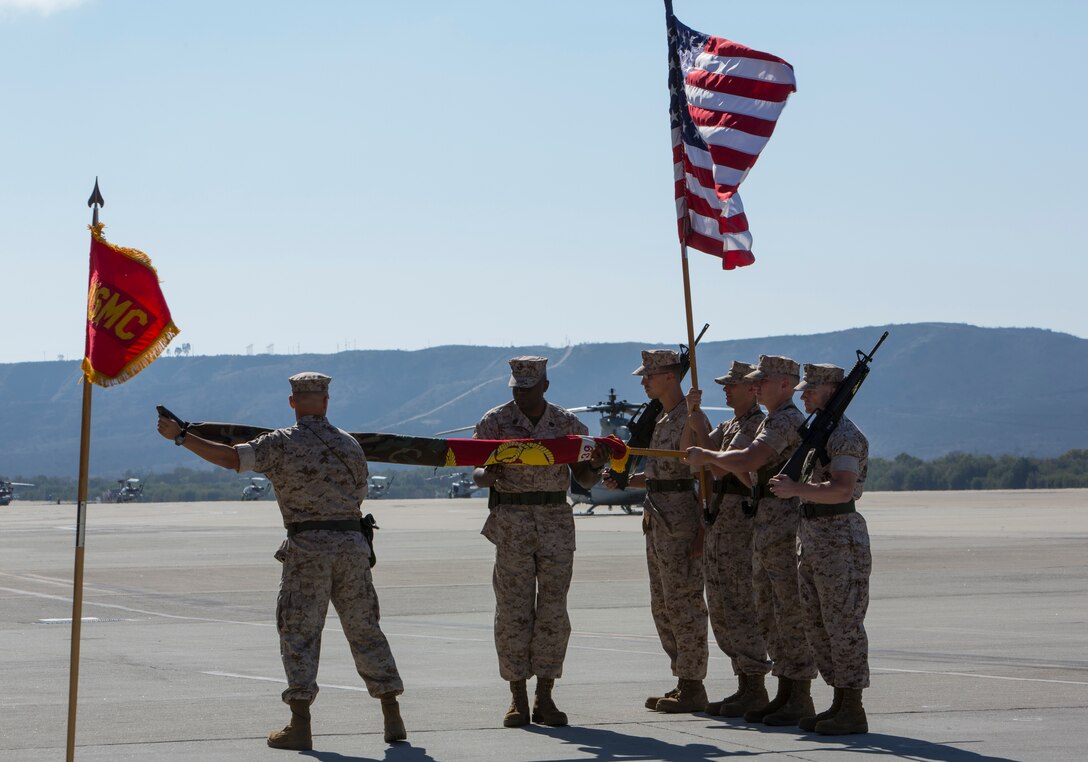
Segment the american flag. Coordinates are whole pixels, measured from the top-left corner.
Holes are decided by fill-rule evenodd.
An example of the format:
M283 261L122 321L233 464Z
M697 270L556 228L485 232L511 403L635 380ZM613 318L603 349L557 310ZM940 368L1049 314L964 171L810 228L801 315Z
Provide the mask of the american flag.
M670 107L677 216L680 240L691 248L723 258L723 270L753 264L752 239L741 200L737 191L769 139L789 95L797 89L792 66L781 58L745 47L729 40L697 32L680 23L673 14L671 0L665 0L668 29L670 76Z

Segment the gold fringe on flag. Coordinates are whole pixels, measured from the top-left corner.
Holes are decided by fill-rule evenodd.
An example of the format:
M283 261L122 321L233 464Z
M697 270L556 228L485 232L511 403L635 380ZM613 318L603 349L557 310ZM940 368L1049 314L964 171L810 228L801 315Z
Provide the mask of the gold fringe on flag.
M157 275L157 271L153 265L150 258L144 253L138 249L118 246L107 241L102 232L105 226L102 222L97 224L87 226L91 231L94 238L114 251L136 261L145 266Z
M81 366L85 380L103 387L118 385L129 380L156 360L181 330L171 320L164 327L148 348L124 365L118 374L111 376L96 370L88 357L84 357ZM137 249L115 245L106 240L103 233L104 223L99 223L88 226L95 240L117 253L138 263L152 272L159 282L157 270L153 265L149 256Z
M162 332L147 349L123 367L119 374L111 377L96 371L92 366L88 358L84 358L81 366L86 380L103 387L108 387L121 384L129 380L156 360L180 331L171 320L164 328Z

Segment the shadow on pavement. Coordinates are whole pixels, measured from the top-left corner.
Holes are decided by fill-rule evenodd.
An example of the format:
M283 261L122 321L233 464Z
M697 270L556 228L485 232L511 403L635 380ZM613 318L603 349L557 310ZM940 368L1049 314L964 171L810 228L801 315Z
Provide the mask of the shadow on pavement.
M558 728L527 726L526 730L551 737L576 746L581 754L568 760L560 758L550 759L541 762L584 762L586 753L599 762L636 762L640 761L675 762L693 762L759 756L767 752L744 750L729 751L709 744L697 743L682 745L671 744L651 737L632 735L604 729L571 726Z
M827 751L841 752L844 756L851 753L864 753L872 755L885 755L897 758L908 758L922 762L1016 762L1008 758L991 756L974 752L956 745L941 744L919 739L875 733L841 736L827 736L801 731L795 727L770 728L762 725L722 719L722 724L731 729L748 733L792 733L816 745L815 749L828 746ZM960 744L969 744L974 742L964 741ZM714 729L712 724L707 730Z
M437 762L421 747L415 747L408 743L397 743L386 747L384 755L381 759L367 756L348 756L336 752L315 750L300 752L300 756L310 757L321 762Z
M299 756L308 757L325 762L381 762L373 757L350 756L341 754L336 752L314 750L312 751L303 751L299 752Z
M936 762L1016 762L1008 758L980 754L957 746L935 743L918 739L873 733L848 736L820 736L813 734L805 734L806 738L816 743L832 744L845 755L850 753L883 754L893 757ZM961 740L960 744L969 744L974 742Z
M637 762L641 761L678 762L699 762L781 754L775 750L727 749L704 743L678 745L652 738L596 728L575 727L551 728L532 726L528 730L577 746L580 755L572 758L550 758L545 762L581 762L587 754L599 762ZM767 731L778 733L791 730L813 747L804 751L825 751L839 759L847 759L849 754L887 755L892 758L907 758L924 762L1016 762L1008 758L981 754L956 746L931 742L913 738L872 733L849 736L827 737L800 732L796 728L768 729L752 727L751 732L761 734ZM728 745L727 739L723 739L723 745Z

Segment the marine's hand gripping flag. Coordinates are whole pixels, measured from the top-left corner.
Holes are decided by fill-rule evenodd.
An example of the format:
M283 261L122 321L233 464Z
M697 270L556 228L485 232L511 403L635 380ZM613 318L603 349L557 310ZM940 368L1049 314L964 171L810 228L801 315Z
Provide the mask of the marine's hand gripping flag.
M722 258L724 270L754 263L748 222L737 191L769 139L789 95L797 89L792 66L782 59L721 38L694 31L678 21L673 14L671 0L665 0L668 30L670 106L677 215L680 241L695 249Z

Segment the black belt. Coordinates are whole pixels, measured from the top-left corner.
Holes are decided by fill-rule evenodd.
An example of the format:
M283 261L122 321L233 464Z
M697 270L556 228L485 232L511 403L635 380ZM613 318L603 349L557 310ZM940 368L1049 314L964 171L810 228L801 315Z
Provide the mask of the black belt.
M721 479L715 479L713 483L713 491L717 494L728 494L746 497L751 496L751 489L745 486L735 477L726 477Z
M694 480L690 478L680 478L676 479L646 479L647 488L652 492L683 492L692 491L694 487Z
M750 497L755 500L760 500L766 498L771 498L775 497L770 488L769 484L765 483L761 484L756 482L752 487L749 493Z
M837 504L815 504L803 503L801 507L802 515L807 519L819 518L852 513L856 512L855 500L850 500L849 502Z
M544 491L509 493L492 491L495 504L518 505L543 505L565 503L568 494L564 491Z
M362 523L361 519L347 519L343 520L308 521L286 524L287 533L289 538L301 532L320 530L343 532L362 532Z

